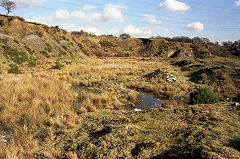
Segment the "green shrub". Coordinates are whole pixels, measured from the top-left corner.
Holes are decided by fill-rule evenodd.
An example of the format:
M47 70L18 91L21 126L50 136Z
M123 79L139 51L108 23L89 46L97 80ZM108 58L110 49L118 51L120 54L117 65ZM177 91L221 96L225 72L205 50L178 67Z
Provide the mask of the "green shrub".
M10 70L7 72L15 74L19 74L23 73L21 72L16 64L10 64L9 67L10 65Z
M50 58L50 56L47 51L41 51L39 52L45 56L45 57Z
M14 62L18 64L21 64L27 61L28 61L28 54L26 52L20 51L20 52L16 49L9 46L5 46L7 47L4 47L4 56L8 59L10 59Z
M37 66L36 65L36 61L32 60L31 59L28 63L28 66L33 67Z
M27 61L28 61L28 57L26 52L17 52L11 57L14 62L18 64L21 64Z
M19 44L18 40L15 39L14 42L18 44Z
M52 69L60 69L65 65L60 64L59 62L55 62L55 66L52 66Z
M199 88L201 89L197 89L199 90L190 94L190 104L210 104L217 103L219 100L218 96L214 93L212 92L207 88Z
M8 39L0 39L0 43L1 43L5 45L7 45L8 41Z

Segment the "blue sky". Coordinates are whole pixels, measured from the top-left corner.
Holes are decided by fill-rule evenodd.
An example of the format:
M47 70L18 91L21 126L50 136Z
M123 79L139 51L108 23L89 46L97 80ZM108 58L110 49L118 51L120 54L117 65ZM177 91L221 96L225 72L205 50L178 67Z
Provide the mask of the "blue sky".
M126 32L135 37L167 36L168 37L181 36L196 37L194 36L206 37L213 41L218 41L220 42L230 40L232 41L240 39L240 0L156 0L147 1L145 0L136 0L132 1L128 0L63 0L11 0L17 3L17 9L10 14L13 15L18 15L30 21L34 21L53 26L57 25L69 31L82 29L89 32L92 32L98 35L105 34L112 34L117 36L122 33ZM0 8L0 12L4 14L6 11Z

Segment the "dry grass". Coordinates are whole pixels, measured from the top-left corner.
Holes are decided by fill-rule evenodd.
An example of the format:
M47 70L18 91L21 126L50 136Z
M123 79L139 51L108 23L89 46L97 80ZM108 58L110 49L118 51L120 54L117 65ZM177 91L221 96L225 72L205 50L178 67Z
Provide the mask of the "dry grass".
M77 93L73 91L70 87L71 85L55 76L43 77L43 75L31 77L26 75L21 75L17 76L13 75L7 75L2 77L1 76L0 85L1 89L0 96L1 109L0 114L0 123L8 126L10 130L4 130L13 133L13 139L11 143L3 146L3 151L1 151L0 156L4 156L7 158L31 158L32 153L39 147L36 142L31 131L37 131L46 127L53 126L66 126L70 127L74 126L75 120L77 119L72 103L77 98Z
M5 132L12 133L12 139L9 143L0 142L0 158L73 158L102 158L106 157L113 158L121 157L130 158L147 158L177 154L181 151L189 155L188 151L201 148L202 155L217 155L224 158L231 154L225 151L232 152L235 156L239 155L236 149L226 146L229 140L236 142L239 137L237 134L239 125L238 118L239 108L230 109L229 104L196 106L190 107L186 106L188 99L188 94L194 91L195 84L191 83L179 69L158 58L104 58L102 59L87 59L75 62L59 70L35 71L30 72L26 70L20 75L5 74L0 76L0 134ZM132 112L138 97L137 91L144 91L161 98L164 106L160 111L154 111L139 113ZM177 78L176 82L168 82L165 77L171 73ZM158 69L162 72L150 78L141 78ZM87 88L79 94L71 88L77 86ZM198 141L201 131L208 135L202 140ZM208 145L209 141L214 141L213 145ZM218 89L219 95L222 89ZM223 156L219 152L225 152ZM220 134L219 138L216 134Z

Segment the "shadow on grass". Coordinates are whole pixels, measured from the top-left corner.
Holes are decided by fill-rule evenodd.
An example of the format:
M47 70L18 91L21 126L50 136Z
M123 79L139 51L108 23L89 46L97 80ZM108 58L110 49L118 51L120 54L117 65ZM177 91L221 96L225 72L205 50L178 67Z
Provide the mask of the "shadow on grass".
M94 138L98 138L104 136L109 133L111 132L111 127L108 126L99 131L92 132L90 135Z
M233 148L239 151L240 151L240 138L238 138L236 139L230 140L228 146Z
M204 158L201 153L201 149L192 149L192 150L188 148L184 147L173 147L173 148L167 151L166 151L163 153L153 157L150 159L202 159Z

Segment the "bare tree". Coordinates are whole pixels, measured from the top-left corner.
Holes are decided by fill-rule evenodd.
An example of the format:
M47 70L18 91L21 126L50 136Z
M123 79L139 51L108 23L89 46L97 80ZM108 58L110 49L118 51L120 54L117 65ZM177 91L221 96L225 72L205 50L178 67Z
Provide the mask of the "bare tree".
M129 35L130 34L124 33L119 36L119 37L124 39L132 37Z
M16 9L16 5L15 2L7 0L1 0L0 2L0 6L7 10L7 15L15 9Z

